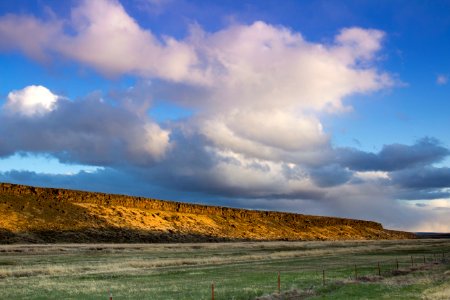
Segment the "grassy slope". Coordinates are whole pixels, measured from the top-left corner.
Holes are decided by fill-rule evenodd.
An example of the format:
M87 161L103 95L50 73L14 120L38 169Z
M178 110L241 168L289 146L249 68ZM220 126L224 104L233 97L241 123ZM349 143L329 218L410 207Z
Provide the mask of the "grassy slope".
M133 197L56 189L48 189L6 184L0 184L0 243L36 242L151 242L251 240L338 240L361 239L393 239L412 238L413 234L385 230L379 223L357 220L273 212L266 212L198 205Z
M281 271L281 289L292 294L308 295L312 299L421 299L425 297L432 299L448 299L450 274L448 260L446 264L432 264L433 253L439 256L443 251L450 255L450 240L405 240L401 241L296 242L229 243L199 244L162 244L144 245L140 244L116 245L109 244L85 245L0 245L0 299L106 299L110 289L115 299L210 299L210 285L213 280L216 288L216 299L278 299L274 296L265 296L277 291L277 272ZM395 277L392 272L395 259L399 259L401 272ZM322 267L327 271L327 285L322 287ZM410 271L410 255L414 256L416 261L414 269ZM358 280L354 281L354 264L358 264ZM381 277L377 276L376 263L381 261ZM423 255L427 260L427 264L423 265Z

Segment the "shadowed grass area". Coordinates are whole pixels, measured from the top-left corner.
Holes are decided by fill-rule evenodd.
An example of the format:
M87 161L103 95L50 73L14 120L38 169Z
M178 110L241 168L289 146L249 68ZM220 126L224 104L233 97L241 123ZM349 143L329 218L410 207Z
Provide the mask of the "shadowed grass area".
M110 290L115 299L211 299L211 282L215 283L215 299L254 299L259 296L263 299L277 299L277 274L279 270L284 299L362 299L381 299L388 296L397 299L418 299L425 297L436 299L448 292L448 265L441 259L444 251L450 257L450 240L404 240L398 241L298 242L265 242L193 244L72 244L36 245L0 245L0 299L107 299ZM323 268L326 272L326 286L322 285ZM354 279L356 263L358 279ZM411 265L411 254L415 263ZM399 271L396 267L397 259L399 263Z

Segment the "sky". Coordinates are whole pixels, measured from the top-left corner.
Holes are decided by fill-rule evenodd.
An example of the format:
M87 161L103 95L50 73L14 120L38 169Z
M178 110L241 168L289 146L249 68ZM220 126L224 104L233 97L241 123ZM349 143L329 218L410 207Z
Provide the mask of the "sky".
M134 195L204 204L364 219L380 222L387 228L414 231L450 232L450 81L450 22L449 1L287 1L87 0L18 0L0 2L0 182Z

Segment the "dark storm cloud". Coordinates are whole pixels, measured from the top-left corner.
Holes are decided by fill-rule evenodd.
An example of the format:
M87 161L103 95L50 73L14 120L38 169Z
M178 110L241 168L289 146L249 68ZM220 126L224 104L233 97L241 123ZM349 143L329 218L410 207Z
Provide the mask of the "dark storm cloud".
M305 189L303 190L293 191L290 193L280 193L268 194L263 197L257 197L257 198L269 200L278 200L276 199L293 200L299 199L306 200L312 200L314 201L321 200L325 199L327 194L324 190L319 190Z
M337 149L337 161L342 165L356 171L392 171L406 169L418 166L424 166L441 161L450 154L450 151L439 143L436 139L430 138L423 138L413 145L393 144L384 146L378 154L361 151L353 148L343 148Z
M185 134L176 127L172 129L171 138L174 142L174 147L167 152L165 158L150 168L145 168L138 166L132 168L131 170L147 181L156 183L167 188L184 191L213 192L218 193L220 179L211 171L218 162L219 158L205 147L208 143L203 136L196 134Z
M428 166L428 167L410 169L401 171L393 172L391 174L392 183L403 187L415 189L446 188L450 188L450 168L446 167L439 168L433 167Z
M334 165L329 165L315 169L310 170L310 175L313 181L320 187L330 187L340 185L345 183L349 181L352 176L352 172L341 167L339 165L333 164Z

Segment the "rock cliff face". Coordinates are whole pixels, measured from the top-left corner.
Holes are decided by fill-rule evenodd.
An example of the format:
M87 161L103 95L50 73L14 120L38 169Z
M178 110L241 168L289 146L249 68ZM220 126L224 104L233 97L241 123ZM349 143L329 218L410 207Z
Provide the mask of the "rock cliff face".
M386 230L379 223L368 221L277 212L247 210L223 207L199 205L137 197L48 188L42 188L4 183L0 185L0 243L31 242L186 242L248 240L333 240L366 239L403 239L416 237L410 233Z

